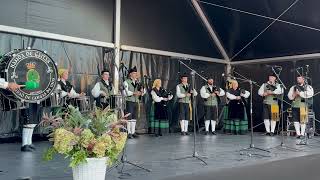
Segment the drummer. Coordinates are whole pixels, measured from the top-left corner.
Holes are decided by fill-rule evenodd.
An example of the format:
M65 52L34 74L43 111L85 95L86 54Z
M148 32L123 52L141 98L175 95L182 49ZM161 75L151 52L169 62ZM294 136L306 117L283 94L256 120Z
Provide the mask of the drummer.
M62 69L62 68L58 70L58 73L59 77L57 87L57 91L60 91L61 95L61 98L65 98L67 97L65 106L70 104L70 99L78 98L81 97L85 96L85 93L80 93L80 94L76 92L71 84L68 80L69 73L67 69Z
M105 109L110 103L110 96L114 95L114 90L112 84L109 80L110 78L110 74L109 70L106 70L106 69L101 72L101 77L100 79L95 85L91 92L96 101L96 106L100 108Z

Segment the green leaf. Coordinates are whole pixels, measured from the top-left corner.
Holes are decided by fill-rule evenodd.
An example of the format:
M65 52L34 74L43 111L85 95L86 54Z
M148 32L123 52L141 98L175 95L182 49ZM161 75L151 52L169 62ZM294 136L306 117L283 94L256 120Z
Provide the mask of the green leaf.
M86 160L87 156L86 151L82 150L80 150L76 152L72 155L70 165L70 167L75 167L81 164L81 163L85 163L87 162Z
M44 161L48 161L52 160L54 155L57 153L55 149L52 147L51 147L47 149L43 155L43 159Z

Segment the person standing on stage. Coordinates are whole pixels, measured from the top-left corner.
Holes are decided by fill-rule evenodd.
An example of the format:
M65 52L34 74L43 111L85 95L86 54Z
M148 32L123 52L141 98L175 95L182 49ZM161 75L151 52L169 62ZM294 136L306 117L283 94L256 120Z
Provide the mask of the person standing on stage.
M85 96L85 93L80 93L80 94L75 91L73 87L69 81L67 81L69 76L69 73L67 69L59 69L58 72L59 77L57 86L57 90L60 91L61 95L61 98L66 98L66 97L70 99L71 98L77 98L83 96ZM70 100L66 100L65 104L66 103L68 105L70 104Z
M146 92L145 88L142 86L140 82L138 82L137 75L137 71L136 67L133 67L133 68L129 70L129 78L125 80L124 85L124 93L126 97L126 113L130 113L130 115L128 118L127 128L128 132L128 138L134 138L138 137L136 133L135 132L136 124L140 109L139 106L140 106L141 98Z
M298 75L297 78L297 85L292 86L289 91L288 96L289 99L292 100L292 116L294 123L294 125L296 132L297 139L298 138L305 136L306 124L308 120L308 110L309 106L308 101L313 97L314 93L312 86L308 85L305 83L305 79L302 75Z
M197 92L195 89L191 89L190 85L188 83L188 76L185 74L180 77L181 83L176 86L176 94L178 98L179 106L179 116L181 131L181 135L188 135L188 128L189 120L191 120L191 106L191 96L195 97L196 95L197 97Z
M224 125L224 129L226 133L231 134L237 134L235 135L242 134L246 134L248 130L248 120L246 110L246 98L250 97L250 92L247 91L243 89L240 89L239 86L238 82L236 80L232 80L230 81L231 85L231 88L227 91L226 95L229 101L227 111L226 110L227 115L227 119L225 119Z
M22 136L22 140L21 151L24 152L29 152L35 150L35 148L33 144L32 143L32 138L34 129L37 124L38 116L38 110L32 111L34 109L33 107L37 108L38 107L35 103L35 105L30 104L28 109L25 109L21 110L21 118L23 118L23 123ZM19 85L15 83L9 83L4 80L6 79L0 78L0 88L5 89L9 89L10 91L14 91L24 86L25 85ZM31 117L30 118L30 113L33 116Z
M268 78L268 82L265 83L261 85L260 89L258 90L258 94L264 98L263 103L263 113L264 123L266 131L266 135L273 136L275 131L276 123L280 119L279 106L278 102L280 97L283 93L283 89L281 88L280 84L276 83L276 79L277 79L276 75L274 73L270 74Z
M204 107L205 117L204 115L205 123L205 135L208 135L209 131L209 127L211 123L211 127L212 133L214 135L216 135L215 129L218 117L218 109L219 97L223 96L225 95L225 91L214 84L214 82L213 78L209 77L207 80L207 84L201 87L200 94L201 96L204 100Z
M110 73L109 70L103 70L101 73L101 78L95 85L91 92L96 101L96 106L100 108L105 109L110 103L110 96L113 95L114 95L114 90L111 82L109 82L110 77Z
M169 133L169 123L167 106L167 102L173 98L173 96L164 89L162 88L160 79L156 79L153 84L152 90L151 92L152 100L152 105L151 109L150 118L151 122L150 123L151 130L155 135L156 136L161 136L164 134Z

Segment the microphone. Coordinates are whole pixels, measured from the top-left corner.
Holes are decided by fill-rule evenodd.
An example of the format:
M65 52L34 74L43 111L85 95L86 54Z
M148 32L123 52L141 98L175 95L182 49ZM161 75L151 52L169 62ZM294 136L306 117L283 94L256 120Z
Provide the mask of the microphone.
M230 74L228 74L222 73L221 76L226 78L230 78L235 80L236 78Z
M234 77L230 74L227 74L223 73L220 75L223 77Z

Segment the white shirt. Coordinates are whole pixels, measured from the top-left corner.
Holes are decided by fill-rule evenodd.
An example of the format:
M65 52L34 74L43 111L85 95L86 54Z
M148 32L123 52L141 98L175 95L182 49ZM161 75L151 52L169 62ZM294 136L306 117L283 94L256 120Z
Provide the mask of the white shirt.
M124 81L123 86L124 84L124 90L123 94L128 97L133 95L134 92L130 91L129 90L129 86L127 81ZM143 91L141 96L144 96L146 94L146 90L147 89L143 88Z
M313 97L314 93L314 91L312 87L313 86L307 85L306 91L302 91L297 94L302 98L309 98ZM290 100L294 100L293 93L294 95L294 87L296 86L292 86L289 91L288 96L288 97Z
M58 84L56 89L61 92L61 97L64 97L68 95L68 92L62 90L60 84ZM68 97L72 98L76 98L80 96L80 94L76 93L73 87L72 88L70 92L70 96ZM66 85L66 81L62 79L58 79L58 81L60 81Z
M284 94L283 93L283 88L281 88L280 84L277 84L276 87L277 88L273 91L272 92L276 95ZM262 84L258 91L258 93L260 96L264 96L263 95L265 91L266 85L270 83L265 83L263 84Z
M200 94L202 98L206 99L210 97L211 95L211 94L206 92L206 86L202 86L201 91L200 89ZM219 93L220 92L218 96L220 96L220 97L225 95L225 91L223 89L219 88L220 89ZM208 85L208 86L212 92L213 85L212 87L212 85Z
M98 98L102 93L103 95L104 91L101 91L100 84L100 82L97 82L91 92L91 94L94 96L92 97ZM105 82L109 87L109 81L105 81Z
M176 94L178 98L182 98L186 97L186 94L182 94L180 88L178 84L176 87ZM194 88L193 92L193 96L197 96L198 95L196 90Z
M0 88L5 89L6 89L8 88L8 84L10 83L6 82L7 81L3 78L0 78Z
M164 98L157 95L155 91L153 90L152 89L151 94L152 98L154 102L160 102L164 100ZM170 100L174 97L171 95L167 98L170 98L167 100Z
M228 92L227 91L226 95L228 99L232 100L236 100L237 96L234 95ZM250 96L250 92L249 91L245 91L245 93L240 95L241 96L245 98L248 98Z

